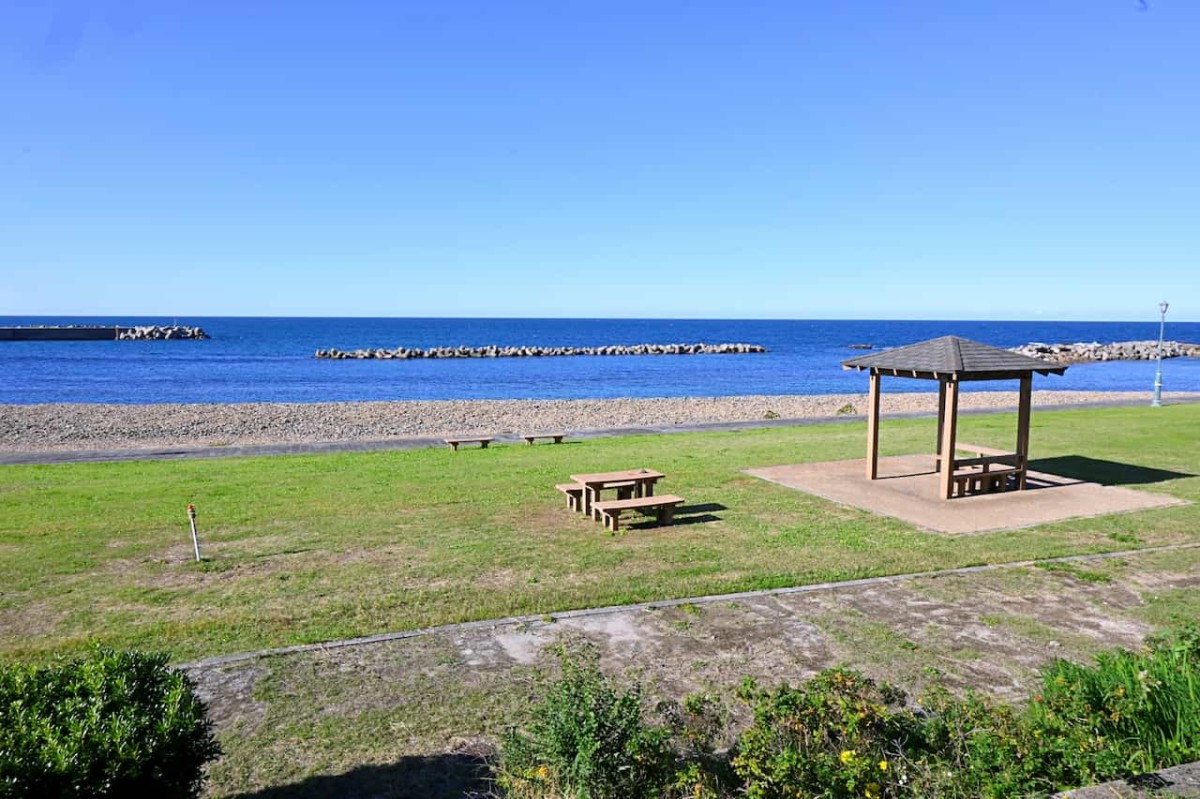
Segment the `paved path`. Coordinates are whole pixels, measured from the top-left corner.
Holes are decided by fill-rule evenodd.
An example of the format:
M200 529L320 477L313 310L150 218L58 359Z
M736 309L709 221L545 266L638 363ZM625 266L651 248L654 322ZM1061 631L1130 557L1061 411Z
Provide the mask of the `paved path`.
M594 644L608 673L641 675L651 702L704 691L728 698L745 676L769 686L800 681L829 666L845 664L918 695L933 678L953 688L975 687L1006 701L1021 702L1038 683L1038 670L1055 656L1087 661L1095 652L1117 646L1136 648L1154 628L1145 610L1164 597L1195 597L1200 590L1200 543L1056 560L1058 568L1029 568L1029 563L989 566L471 623L210 659L186 666L228 751L211 772L211 797L246 797L249 786L272 786L254 797L378 796L444 799L487 795L486 775L477 765L508 726L520 719L558 645L585 640ZM1145 796L1112 784L1080 795L1080 799ZM285 768L261 752L288 753ZM1163 780L1182 787L1182 776L1166 775ZM454 712L443 712L438 702L453 703Z
M44 464L192 459L297 454L402 450L444 446L444 436L395 438L380 440L266 444L234 446L171 447L167 448L31 452L0 452L0 465ZM635 435L737 430L863 422L863 416L833 416L767 420L754 420L599 429L569 432L568 439L583 439ZM1100 401L1062 406L1035 407L1038 413L1085 408L1138 407L1141 403L1125 401ZM1015 407L962 410L959 416L1017 412ZM937 414L921 412L884 414L883 419L929 418ZM524 443L520 435L496 435L496 441L503 443ZM1199 398L1172 402L1200 402Z
M1200 763L1191 763L1163 770L1159 772L1127 781L1123 780L1066 792L1058 795L1064 799L1167 799L1173 797L1179 799L1200 799Z
M362 646L432 635L454 634L477 630L492 630L507 626L524 626L537 623L550 624L565 621L687 606L699 606L801 594L870 588L925 579L969 575L1031 567L1037 564L1072 564L1119 559L1158 552L1174 552L1200 549L1198 543L1144 548L1086 555L1076 555L1033 561L1029 560L887 576L715 595L709 595L567 611L538 615L508 617L446 625L310 644L297 645L215 657L180 666L186 669L198 669L232 664L261 658Z

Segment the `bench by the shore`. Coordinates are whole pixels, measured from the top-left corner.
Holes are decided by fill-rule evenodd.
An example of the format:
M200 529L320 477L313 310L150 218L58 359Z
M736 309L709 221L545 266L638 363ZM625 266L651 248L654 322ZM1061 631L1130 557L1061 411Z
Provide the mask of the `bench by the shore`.
M450 438L444 439L444 442L449 445L453 451L457 451L459 445L473 443L478 443L482 449L486 449L490 443L494 441L495 437L462 437L460 438Z
M536 434L525 434L521 436L525 441L526 445L533 445L535 440L544 439L552 439L554 444L561 444L566 434L564 433L538 433Z

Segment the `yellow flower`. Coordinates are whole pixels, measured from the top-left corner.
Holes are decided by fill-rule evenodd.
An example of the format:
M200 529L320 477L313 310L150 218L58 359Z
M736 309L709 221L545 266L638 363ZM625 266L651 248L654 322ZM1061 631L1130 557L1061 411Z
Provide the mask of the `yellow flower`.
M888 771L888 763L885 759L878 762L878 768L882 771Z
M843 750L839 757L840 761L845 765L849 765L855 760L855 752L852 750Z
M865 788L865 797L868 799L875 799L880 796L880 785L877 783L870 783Z
M543 765L537 769L535 773L537 778L543 780L547 780L550 773L548 767Z

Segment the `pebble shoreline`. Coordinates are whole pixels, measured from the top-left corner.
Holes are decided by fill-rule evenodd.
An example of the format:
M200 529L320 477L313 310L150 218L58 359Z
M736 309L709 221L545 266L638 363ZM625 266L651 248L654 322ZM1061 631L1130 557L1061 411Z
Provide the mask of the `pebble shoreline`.
M84 404L0 405L0 452L42 452L385 440L391 438L577 431L646 426L847 416L849 405L860 419L866 408L866 394L743 396L708 398L633 398L565 400L483 400L296 403L117 405ZM1033 397L1035 408L1101 402L1149 402L1149 392L1037 391ZM936 393L883 395L882 413L931 413L936 411ZM1016 392L964 392L961 409L1011 408L1016 406ZM1198 393L1166 393L1164 400L1200 401Z

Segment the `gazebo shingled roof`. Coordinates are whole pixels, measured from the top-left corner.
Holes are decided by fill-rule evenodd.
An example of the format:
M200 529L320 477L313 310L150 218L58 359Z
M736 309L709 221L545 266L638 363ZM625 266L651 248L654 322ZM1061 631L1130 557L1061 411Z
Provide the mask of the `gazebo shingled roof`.
M1033 373L1063 375L1067 367L1049 363L1017 353L955 336L944 337L857 357L843 362L843 369L868 370L870 375L867 417L868 440L866 470L868 480L877 479L881 378L885 376L937 380L939 385L937 454L935 464L939 477L939 492L944 500L953 497L957 488L961 494L978 485L985 491L994 486L1007 487L1010 475L1020 490L1026 487ZM1015 453L965 459L956 458L957 422L960 386L963 381L1019 379L1017 439ZM981 468L981 472L955 474L960 467ZM1004 468L990 472L993 465Z
M984 379L996 379L1016 373L1063 374L1066 368L1017 353L955 336L946 336L939 338L870 354L845 361L841 364L848 369L877 369L894 374L915 372L921 375L956 375L959 380Z

